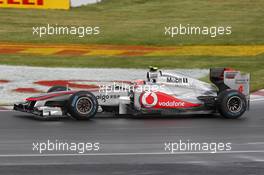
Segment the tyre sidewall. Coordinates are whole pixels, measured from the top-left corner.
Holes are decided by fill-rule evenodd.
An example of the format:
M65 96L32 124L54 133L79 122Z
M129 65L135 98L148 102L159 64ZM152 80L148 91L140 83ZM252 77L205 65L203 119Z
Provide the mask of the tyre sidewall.
M98 108L98 102L96 98L92 93L84 91L83 91L73 94L70 98L68 104L68 110L72 117L76 118L74 119L82 120L89 119L93 117L94 117L97 112ZM84 98L82 97L88 97L92 104L92 108L90 112L87 114L82 114L78 112L77 107L77 103L80 98Z
M234 119L238 118L243 115L246 110L247 103L246 100L245 96L241 93L235 90L229 90L225 91L219 95L218 109L221 115L225 117L226 118ZM228 100L233 97L237 97L241 99L242 106L240 111L235 113L234 113L230 111L229 110L227 106Z

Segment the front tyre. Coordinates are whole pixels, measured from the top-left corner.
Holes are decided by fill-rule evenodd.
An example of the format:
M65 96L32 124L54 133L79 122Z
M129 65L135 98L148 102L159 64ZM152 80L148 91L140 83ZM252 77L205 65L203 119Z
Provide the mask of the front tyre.
M97 112L98 108L98 103L97 99L92 93L85 91L81 91L72 95L69 100L68 105L68 111L70 115L74 118L78 120L84 120L89 119L95 116Z
M225 90L219 94L218 99L217 107L219 112L223 117L231 119L236 119L240 117L245 113L247 106L247 101L245 95L244 95L238 91L234 90Z

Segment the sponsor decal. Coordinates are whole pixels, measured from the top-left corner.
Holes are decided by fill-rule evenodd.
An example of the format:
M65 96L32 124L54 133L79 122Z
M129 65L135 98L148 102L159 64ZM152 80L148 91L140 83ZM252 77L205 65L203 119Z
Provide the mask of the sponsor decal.
M117 99L121 96L119 95L105 95L99 94L101 95L96 96L97 100L102 100L102 102L105 102L112 99Z
M30 5L43 5L44 3L43 1L45 0L1 0L0 3L1 4L7 4L11 5L15 4Z
M0 7L9 8L29 8L46 9L69 9L70 7L70 0L58 0L60 1L52 0L0 0Z
M185 101L177 98L171 95L165 93L159 92L146 92L141 96L141 100L140 101L142 105L142 107L149 108L161 109L172 108L177 109L184 108L197 107L201 105L202 104L197 104Z
M159 102L159 106L166 107L173 107L171 108L176 107L184 107L185 106L185 102L180 101L182 102L170 101L172 102L168 101L166 102Z
M236 79L235 82L237 84L247 84L249 81L249 79Z
M143 106L148 108L153 107L157 104L158 100L158 98L156 94L157 93L151 92L147 92L143 94L142 98L141 102L142 100L142 104Z
M172 83L187 84L188 82L188 78L174 77L167 77L167 82Z
M245 86L241 85L238 87L238 91L242 93L244 92L244 87Z

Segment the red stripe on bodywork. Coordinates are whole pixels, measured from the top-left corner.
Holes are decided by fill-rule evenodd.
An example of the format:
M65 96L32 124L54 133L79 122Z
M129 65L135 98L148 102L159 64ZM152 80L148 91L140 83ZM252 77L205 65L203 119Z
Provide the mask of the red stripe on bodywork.
M70 95L76 92L77 91L62 91L64 92L51 93L37 97L31 97L26 99L26 101L41 101L56 97L57 97L65 95Z
M62 96L65 95L70 95L78 92L80 91L62 91L60 92L50 93L38 96L39 97L31 97L26 99L26 101L41 101L56 97ZM98 89L90 89L87 91L92 92L98 92Z

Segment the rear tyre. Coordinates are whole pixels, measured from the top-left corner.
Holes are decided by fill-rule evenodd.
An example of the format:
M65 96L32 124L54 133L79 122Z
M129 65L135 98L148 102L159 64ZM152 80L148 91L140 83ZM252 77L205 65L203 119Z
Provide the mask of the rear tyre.
M243 94L238 91L234 90L225 90L219 94L218 99L217 107L220 114L224 117L230 119L236 119L242 116L246 110L247 106L247 102L246 98Z
M89 119L95 116L98 110L98 103L97 99L92 93L85 91L81 91L76 93L71 96L68 102L68 113L74 118L78 120L84 120Z
M47 92L47 93L56 92L64 91L71 90L64 86L54 86L50 88Z

